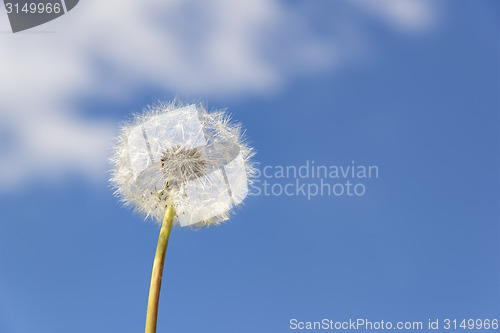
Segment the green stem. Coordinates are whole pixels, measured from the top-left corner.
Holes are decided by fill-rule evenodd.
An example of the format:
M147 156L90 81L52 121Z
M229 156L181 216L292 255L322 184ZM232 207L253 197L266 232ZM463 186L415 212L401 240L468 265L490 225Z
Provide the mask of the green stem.
M164 217L158 240L158 242L153 267L149 294L145 332L148 333L156 333L158 307L162 276L166 251L173 222L175 211L172 205L168 204Z

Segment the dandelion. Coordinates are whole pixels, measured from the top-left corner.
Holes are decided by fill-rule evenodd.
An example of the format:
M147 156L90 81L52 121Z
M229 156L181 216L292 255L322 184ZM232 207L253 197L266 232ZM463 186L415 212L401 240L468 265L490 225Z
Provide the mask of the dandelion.
M185 106L174 103L160 103L146 109L131 122L122 127L112 161L114 165L111 181L115 189L115 193L127 205L133 206L136 211L162 224L161 228L153 268L148 305L146 324L146 332L155 332L162 273L167 245L172 225L197 228L219 224L228 219L232 210L244 200L248 193L248 186L254 173L250 160L253 152L243 139L243 132L240 124L232 122L229 115L223 111L208 112L203 105L191 105Z

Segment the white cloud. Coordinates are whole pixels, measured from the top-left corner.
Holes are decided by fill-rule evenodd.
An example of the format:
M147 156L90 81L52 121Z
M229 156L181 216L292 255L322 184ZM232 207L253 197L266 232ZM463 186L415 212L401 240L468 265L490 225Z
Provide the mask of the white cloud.
M353 4L359 6L360 8L390 24L396 28L405 31L421 31L429 29L435 22L435 7L430 5L429 1L425 0L353 0Z
M78 96L99 94L121 98L145 83L177 94L226 96L248 92L261 93L275 89L297 74L332 67L341 63L354 48L356 36L342 38L342 34L320 35L311 27L314 19L281 2L265 0L239 1L224 0L202 1L177 0L111 1L86 0L62 17L25 33L14 34L0 33L0 185L4 191L37 179L79 170L89 175L103 174L110 141L115 131L115 125L98 120L91 120L80 116L71 101ZM426 24L431 8L409 0L356 2L361 8L385 20L410 27ZM0 31L6 32L10 29L4 12L0 12ZM56 33L43 33L39 31L53 31Z

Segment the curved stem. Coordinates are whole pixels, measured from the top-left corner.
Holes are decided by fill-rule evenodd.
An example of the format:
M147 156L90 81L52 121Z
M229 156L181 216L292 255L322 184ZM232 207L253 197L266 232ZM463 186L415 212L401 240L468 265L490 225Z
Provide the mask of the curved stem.
M149 295L145 331L147 333L156 333L158 307L162 276L165 258L169 237L173 222L173 219L175 215L175 211L172 205L168 204L161 227L153 266Z

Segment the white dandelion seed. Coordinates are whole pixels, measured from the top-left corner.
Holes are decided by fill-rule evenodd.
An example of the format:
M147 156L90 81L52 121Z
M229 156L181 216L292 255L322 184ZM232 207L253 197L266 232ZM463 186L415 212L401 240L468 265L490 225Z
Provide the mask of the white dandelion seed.
M165 256L171 229L174 223L184 226L199 226L216 224L228 219L231 210L243 201L248 193L248 185L254 173L250 160L253 153L251 148L244 142L240 125L232 122L227 114L221 111L209 112L201 105L192 105L184 106L173 103L160 103L147 109L132 122L122 127L114 155L112 159L115 166L111 180L117 194L126 204L134 206L137 211L153 217L162 224L153 266L146 318L146 333L156 332L158 306Z
M222 111L209 112L201 105L182 106L174 103L160 103L146 109L142 115L136 116L134 121L122 127L113 161L114 167L111 181L119 197L128 205L132 205L136 210L161 222L168 203L173 203L177 216L173 223L182 226L194 225L198 226L215 224L228 219L231 210L243 201L248 193L248 185L254 172L250 160L253 152L243 139L241 125L232 122L229 115Z

